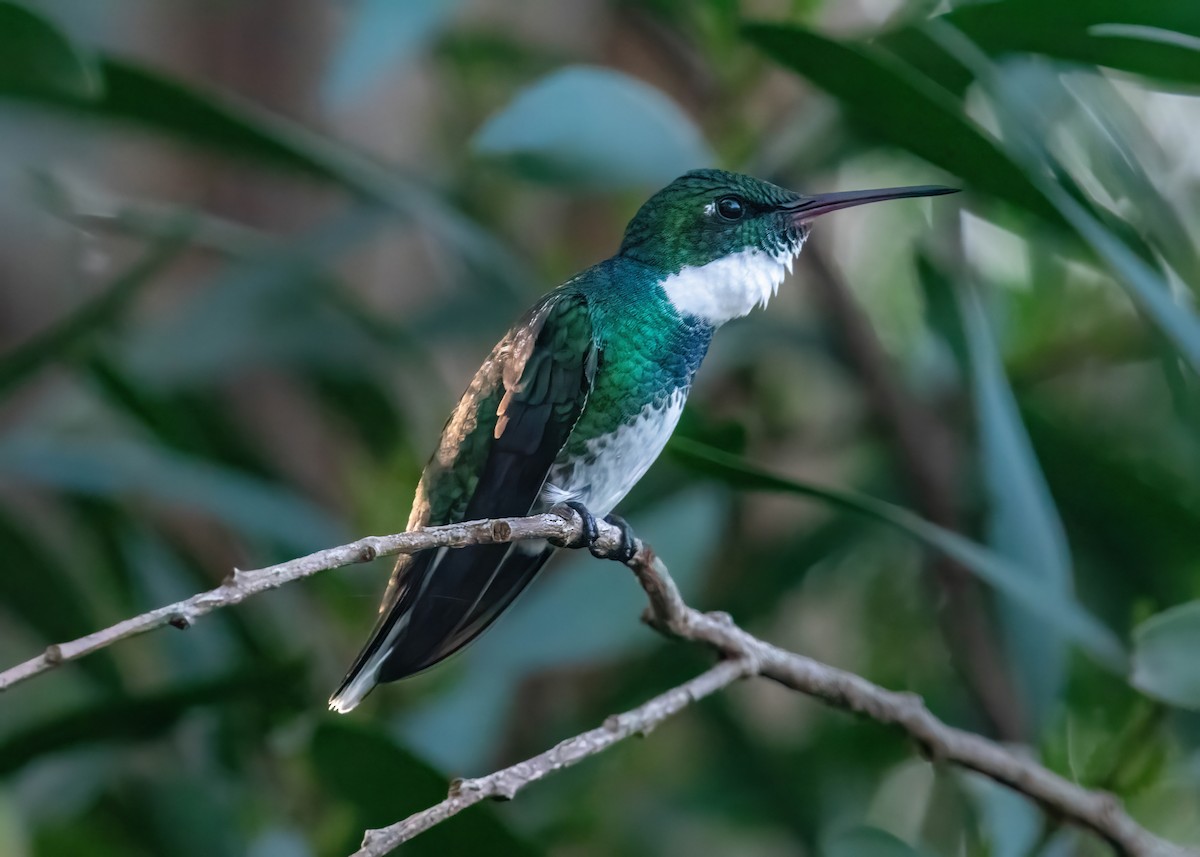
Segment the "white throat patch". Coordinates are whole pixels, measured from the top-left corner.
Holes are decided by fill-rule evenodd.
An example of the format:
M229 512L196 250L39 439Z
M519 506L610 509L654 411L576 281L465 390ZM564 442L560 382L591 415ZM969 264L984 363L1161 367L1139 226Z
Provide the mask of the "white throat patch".
M754 247L701 266L685 267L665 279L661 285L678 313L699 318L715 326L746 315L757 306L764 306L776 293L785 275L791 271L795 253L786 251L771 255Z

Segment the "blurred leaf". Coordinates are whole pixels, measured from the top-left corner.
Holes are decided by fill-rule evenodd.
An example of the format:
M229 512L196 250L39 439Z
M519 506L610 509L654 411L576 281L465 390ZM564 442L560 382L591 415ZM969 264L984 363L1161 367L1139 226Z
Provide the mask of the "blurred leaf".
M42 333L0 358L0 397L47 364L60 358L90 333L111 323L120 316L142 288L146 286L172 262L187 245L181 227L174 236L157 244L139 262L96 295Z
M108 405L135 420L163 444L188 454L222 463L252 475L274 478L281 476L239 428L218 392L211 390L148 389L147 385L139 384L116 363L102 354L95 354L85 364L86 377Z
M356 434L367 449L376 457L382 459L394 451L405 435L400 412L382 383L364 372L357 377L349 377L344 374L316 371L311 374L307 380L312 389L324 403L326 412L346 416L344 423L346 429Z
M637 79L613 70L575 65L555 72L522 91L511 104L487 121L471 143L478 155L498 159L532 179L604 188L665 184L686 170L713 165L714 157L696 125L664 93Z
M329 290L318 285L331 261L371 235L381 224L380 210L369 207L357 207L332 215L284 246L276 246L254 259L245 259L221 271L153 324L136 329L119 345L128 374L152 388L177 390L187 386L210 387L225 379L244 375L250 367L283 366L291 371L318 366L357 375L363 362L369 362L371 341L356 322L323 298Z
M0 507L0 557L4 558L5 572L0 574L0 600L4 607L30 626L46 645L75 638L95 629L97 625L91 607L75 585L63 564L57 547L35 541L36 531L26 523L10 517ZM110 689L119 689L123 682L110 653L105 651L80 661L81 668Z
M877 828L861 826L853 828L831 836L825 843L821 851L822 857L924 857L925 853L887 832Z
M235 532L271 539L288 548L304 552L340 543L345 535L341 527L310 502L281 487L247 475L153 445L119 439L55 437L31 432L0 438L0 473L11 479L24 479L67 492L108 497L133 496L148 502L203 512L222 522Z
M25 822L21 817L6 793L0 791L0 852L11 857L29 857L30 851L27 846L28 835Z
M1067 519L1077 548L1089 546L1093 563L1101 563L1102 590L1125 620L1132 603L1144 598L1163 605L1186 599L1193 595L1197 537L1200 527L1200 492L1167 449L1148 457L1141 441L1132 441L1132 432L1122 433L1129 440L1116 440L1109 426L1098 425L1086 414L1074 415L1059 401L1024 407L1023 417L1048 479ZM1129 568L1155 568L1153 575L1128 574Z
M371 82L390 67L402 64L426 46L458 9L461 0L406 0L402 3L391 0L357 0L349 14L353 17L327 72L321 95L327 103L336 105L357 98Z
M383 827L440 802L447 794L448 778L380 732L327 719L321 722L312 739L311 758L318 778L329 791L355 808L358 828L352 832L349 847L355 847L361 838L362 829ZM416 855L474 854L503 855L535 855L540 851L519 838L502 823L491 805L478 805L467 810L464 817L437 826L404 846L404 853Z
M250 844L245 857L314 857L315 853L309 845L305 834L299 828L283 828L275 827L258 834Z
M848 510L896 528L923 543L958 561L981 580L1049 623L1061 635L1077 643L1101 664L1123 672L1128 660L1120 643L1110 630L1099 622L1069 595L1055 594L1032 582L1028 574L1014 568L1011 562L967 538L933 524L904 508L873 498L851 492L822 487L775 475L730 455L683 438L675 437L667 448L677 457L698 471L743 489L788 493L817 499L836 508Z
M1154 0L1132 3L1121 0L1071 0L1056 7L1054 16L1047 16L1041 0L1004 0L1000 2L964 3L933 20L956 27L988 53L996 57L1014 53L1031 53L1082 64L1093 64L1136 74L1150 79L1194 86L1200 82L1200 13L1190 0ZM884 34L879 42L943 84L960 93L970 83L972 75L928 38L922 21Z
M235 802L227 789L215 788L214 778L184 770L175 772L165 780L156 779L141 783L135 793L139 811L137 823L149 853L169 854L173 857L240 857L244 852L237 830L237 816L242 807Z
M987 542L997 553L1013 561L1013 568L1056 599L1070 599L1073 588L1071 558L1064 527L1020 417L981 300L970 284L955 289L970 357L973 396L978 423L981 469L988 507ZM1002 599L1000 619L1006 646L1016 670L1037 735L1059 698L1067 671L1067 656L1061 637L1017 603Z
M988 857L1025 857L1032 854L1042 832L1042 815L1038 807L1019 792L980 775L964 771L961 775L968 793L978 808L980 824L984 837L990 848Z
M1200 710L1200 640L1200 601L1192 601L1157 614L1136 627L1133 633L1134 647L1131 683L1147 695L1173 705Z
M1170 196L1177 189L1163 186L1151 173L1152 165L1165 172L1171 169L1161 145L1155 138L1153 128L1144 123L1127 97L1110 78L1098 72L1061 75L1039 67L1033 84L1042 89L1060 90L1074 105L1090 132L1082 140L1091 150L1092 171L1114 198L1131 204L1121 210L1123 216L1153 236L1155 245L1193 291L1200 296L1200 255L1193 243L1184 220Z
M99 82L93 60L80 52L54 26L25 7L7 2L0 2L0 94L61 96L80 99L91 99L99 94Z
M261 698L279 706L279 699L293 699L303 681L304 671L301 665L294 663L261 665L212 679L193 682L140 696L102 701L68 713L42 719L37 723L0 738L0 774L9 774L40 756L97 743L153 740L169 730L189 711L195 708L222 704L245 698Z
M33 188L35 201L55 216L73 224L88 232L100 231L159 240L170 238L178 231L178 224L185 222L189 225L189 242L192 247L206 249L234 258L261 255L275 245L275 240L262 231L220 216L196 210L183 205L150 201L122 195L94 185L64 171L34 168L31 172L29 185Z
M1194 372L1200 373L1200 321L1194 312L1172 297L1170 287L1160 274L1103 225L1083 206L1058 186L1047 182L1047 196L1077 232L1109 267L1132 300L1170 341Z
M1121 238L1061 184L1047 174L1056 169L1037 135L1037 124L1025 106L1026 95L1001 81L985 56L959 32L948 26L931 26L930 31L939 43L973 71L987 93L1012 139L1011 147L1024 153L1029 162L1025 173L1059 215L1110 269L1131 299L1168 339L1195 372L1200 373L1200 319L1187 307L1172 297L1170 286L1154 267L1131 249Z
M951 94L909 66L879 50L860 45L840 43L801 28L751 24L746 30L748 37L780 63L789 66L837 98L851 123L877 140L897 145L967 180L974 188L1034 212L1052 225L1068 225L1115 273L1135 302L1167 336L1193 367L1200 371L1200 323L1190 311L1171 299L1168 288L1155 271L1112 232L1119 222L1107 226L1059 182L1071 182L1060 169L1057 182L1047 175L1047 164L1020 163L998 146L969 116ZM961 35L944 24L938 29L927 28L948 52L953 48L948 34ZM1024 132L1015 136L1022 142L1029 142L1028 122L1005 122L1003 127ZM965 49L952 51L957 60L981 76ZM992 95L1004 99L993 85Z
M916 260L918 282L923 300L925 322L929 328L948 348L956 372L965 378L968 374L971 361L962 318L954 288L939 272L925 253L918 253Z
M290 122L223 95L208 92L120 59L104 57L99 62L102 85L96 98L85 98L60 92L48 93L0 92L52 108L109 121L125 121L169 135L191 145L203 146L341 182L366 196L377 198L387 188L395 186L395 179L356 153ZM366 186L367 176L377 170L387 183L373 190Z
M0 92L0 98L11 96L47 108L110 122L125 122L167 135L184 144L207 148L335 182L362 200L383 205L410 218L458 250L501 283L524 283L528 276L503 245L421 183L344 144L328 139L288 120L228 96L195 87L121 59L103 56L99 62L102 83L100 96L90 100L58 93Z
M873 138L900 147L965 180L975 190L987 193L1034 213L1054 224L1063 222L1028 176L964 111L953 96L905 64L870 46L838 42L797 26L750 24L744 29L747 38L776 61L798 73L837 99L851 125Z
M870 525L860 516L852 514L835 514L827 521L798 533L792 537L759 544L752 540L746 545L732 545L735 551L745 551L745 563L736 565L719 563L713 574L713 583L704 599L705 603L730 614L740 623L747 624L775 613L783 599L802 584L810 570L822 563L837 562L861 543ZM754 574L745 574L745 568L753 568Z

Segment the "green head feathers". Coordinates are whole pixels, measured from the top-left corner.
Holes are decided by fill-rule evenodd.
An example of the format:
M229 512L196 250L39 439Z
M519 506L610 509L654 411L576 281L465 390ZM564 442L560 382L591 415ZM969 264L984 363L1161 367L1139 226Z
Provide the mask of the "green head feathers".
M777 258L794 256L808 235L810 220L822 214L862 204L900 198L954 193L955 189L931 185L811 195L801 194L749 176L716 169L704 169L687 172L654 195L641 207L628 227L619 254L670 274L687 267L699 267L743 251L755 251Z
M626 230L619 253L670 274L686 267L699 267L739 251L756 249L770 255L795 254L807 235L807 226L795 218L793 210L805 197L779 186L744 175L715 169L693 170L673 181L644 203Z

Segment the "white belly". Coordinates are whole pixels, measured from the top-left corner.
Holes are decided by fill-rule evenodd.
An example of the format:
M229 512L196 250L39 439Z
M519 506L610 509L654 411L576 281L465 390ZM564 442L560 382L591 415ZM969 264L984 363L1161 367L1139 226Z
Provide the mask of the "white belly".
M566 501L579 501L598 518L608 515L646 472L662 451L677 424L687 398L687 390L679 389L659 405L647 406L636 419L613 432L589 441L584 455L570 462L554 465L541 492L541 502L546 508Z

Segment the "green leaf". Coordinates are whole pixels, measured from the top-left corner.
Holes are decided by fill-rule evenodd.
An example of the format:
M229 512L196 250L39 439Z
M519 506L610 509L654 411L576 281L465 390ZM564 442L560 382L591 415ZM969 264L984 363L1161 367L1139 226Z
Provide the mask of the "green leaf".
M1195 369L1200 372L1200 323L1191 311L1174 301L1161 277L1065 188L1047 175L1047 164L1018 162L971 120L955 97L907 64L876 48L838 42L797 27L750 25L745 34L780 63L789 66L838 99L852 125L878 140L896 145L966 179L976 190L984 191L1041 216L1050 224L1069 227L1110 267L1135 301ZM956 50L954 42L966 41L944 22L939 28L926 28L942 49L986 84L988 75L965 49ZM1004 122L1026 142L1027 122ZM1007 100L996 85L989 89L1002 107Z
M952 95L904 63L879 50L865 45L838 42L801 27L753 24L743 30L748 39L782 65L792 69L837 99L852 126L874 139L900 147L967 181L972 188L1019 206L1057 224L1063 221L1026 174L985 131L970 119Z
M326 718L318 727L313 736L310 754L318 779L329 792L356 809L357 823L347 847L357 846L363 828L378 828L402 819L443 800L447 792L448 778L379 731ZM479 805L466 811L465 817L437 826L403 847L406 855L474 854L531 856L540 852L507 829L491 806Z
M1171 608L1156 615L1137 626L1133 633L1134 644L1131 683L1148 696L1176 706L1200 710L1200 641L1200 599Z
M1092 216L1089 211L1060 187L1047 182L1047 195L1064 217L1107 265L1135 304L1158 328L1195 372L1200 373L1200 320L1194 312L1173 298L1169 285L1160 274Z
M949 26L930 29L938 42L974 72L1013 138L1012 147L1026 156L1029 179L1069 226L1110 270L1135 304L1157 326L1194 371L1200 373L1200 319L1188 308L1172 297L1169 284L1151 265L1135 252L1049 173L1056 168L1036 134L1037 123L1025 108L1024 95L1003 84L995 70L970 41Z
M1076 0L1058 5L1049 17L1041 0L1006 0L998 2L964 4L933 20L954 26L989 54L997 57L1015 53L1032 53L1076 63L1097 65L1136 74L1149 79L1193 86L1200 83L1200 9L1192 2L1127 2L1123 0ZM972 79L954 59L924 37L924 21L887 33L879 41L938 81L961 92Z
M0 508L0 556L4 557L6 571L0 575L0 600L4 607L30 626L46 644L72 639L94 630L98 625L90 605L74 583L56 547L36 540L37 530L24 521L11 517ZM109 651L81 660L79 667L110 689L119 689L123 682Z
M27 96L60 96L85 100L94 98L100 93L99 80L92 58L83 55L56 27L23 6L0 1L0 94Z
M446 24L461 4L461 0L406 0L402 3L391 0L359 0L351 13L352 21L334 57L323 84L322 95L327 103L338 105L359 96L372 80L391 67L404 63L425 47Z
M978 813L980 828L990 848L989 857L1025 857L1034 853L1043 825L1042 816L1037 806L1021 793L980 775L964 771L961 775L966 792L972 799Z
M183 227L177 227L171 237L155 245L140 261L85 303L48 329L0 359L0 396L31 376L44 366L61 357L91 333L110 324L122 314L139 292L168 267L186 246Z
M1100 73L1063 75L1040 66L1032 70L1035 79L1029 82L1043 90L1060 93L1074 105L1083 124L1082 141L1088 146L1092 173L1107 187L1114 198L1138 202L1122 210L1122 216L1153 238L1155 246L1184 281L1200 296L1200 254L1192 242L1183 218L1169 195L1175 190L1155 180L1151 171L1168 169L1154 130L1143 122L1126 94L1107 76Z
M471 143L476 154L502 161L528 177L551 182L568 183L600 188L660 186L689 169L713 165L714 157L696 125L664 93L639 80L611 69L575 66L555 72L522 91L513 102L486 122Z
M981 580L1043 620L1061 635L1077 643L1103 666L1123 672L1127 665L1127 657L1120 643L1110 630L1097 620L1070 596L1049 592L1031 581L1028 574L1014 568L1011 562L973 541L929 522L902 507L852 492L818 486L773 474L756 467L738 458L683 438L675 437L667 449L694 469L743 489L787 493L814 498L836 508L848 510L893 527L959 562Z
M1071 517L1079 548L1090 547L1091 561L1101 563L1107 597L1123 610L1139 598L1167 604L1190 598L1196 557L1194 533L1200 532L1200 493L1187 467L1180 468L1178 450L1159 447L1153 456L1140 436L1125 429L1128 440L1117 441L1110 426L1087 413L1075 416L1058 401L1055 408L1024 406L1022 415L1062 509ZM1127 575L1130 567L1154 568L1154 575Z
M260 698L278 707L281 697L294 700L297 687L303 682L303 671L298 664L269 664L207 680L192 682L141 696L101 701L61 715L40 719L37 723L3 736L0 740L0 775L10 774L30 761L48 754L98 743L148 741L158 737L170 729L189 711L195 708L223 704L231 700L249 697Z
M860 826L835 834L828 839L821 850L822 857L925 857L925 853L915 848L892 834L874 827Z
M98 62L101 84L99 97L87 99L63 93L0 91L0 97L9 96L73 116L125 123L163 134L189 146L197 146L326 180L343 187L357 198L386 207L415 221L505 284L523 287L528 283L523 269L494 237L452 207L422 183L343 144L235 98L193 86L124 60L102 56Z
M988 509L987 542L997 553L1013 561L1013 569L1057 599L1070 599L1073 587L1070 551L1062 522L1024 427L979 297L969 285L956 290L970 361L973 399L978 422L981 468ZM1059 701L1067 669L1067 655L1060 636L1016 602L1002 599L1000 617L1006 645L1024 691L1026 705L1039 728Z
M306 232L289 247L276 246L259 256L227 267L153 324L137 328L121 344L122 361L132 377L158 389L178 389L189 386L209 387L225 376L243 374L249 366L281 365L292 371L313 366L338 367L351 374L367 360L369 343L350 320L324 303L324 289L316 287L330 261L370 235L380 225L380 210L368 207L354 207L337 213ZM328 348L329 341L337 341L338 348Z
M94 437L82 438L56 436L42 432L27 432L0 439L0 472L10 479L22 479L67 492L105 497L134 497L150 503L151 508L160 504L200 511L226 524L232 531L268 539L295 550L306 551L341 543L344 530L313 504L280 486L151 444L140 444L127 439Z

